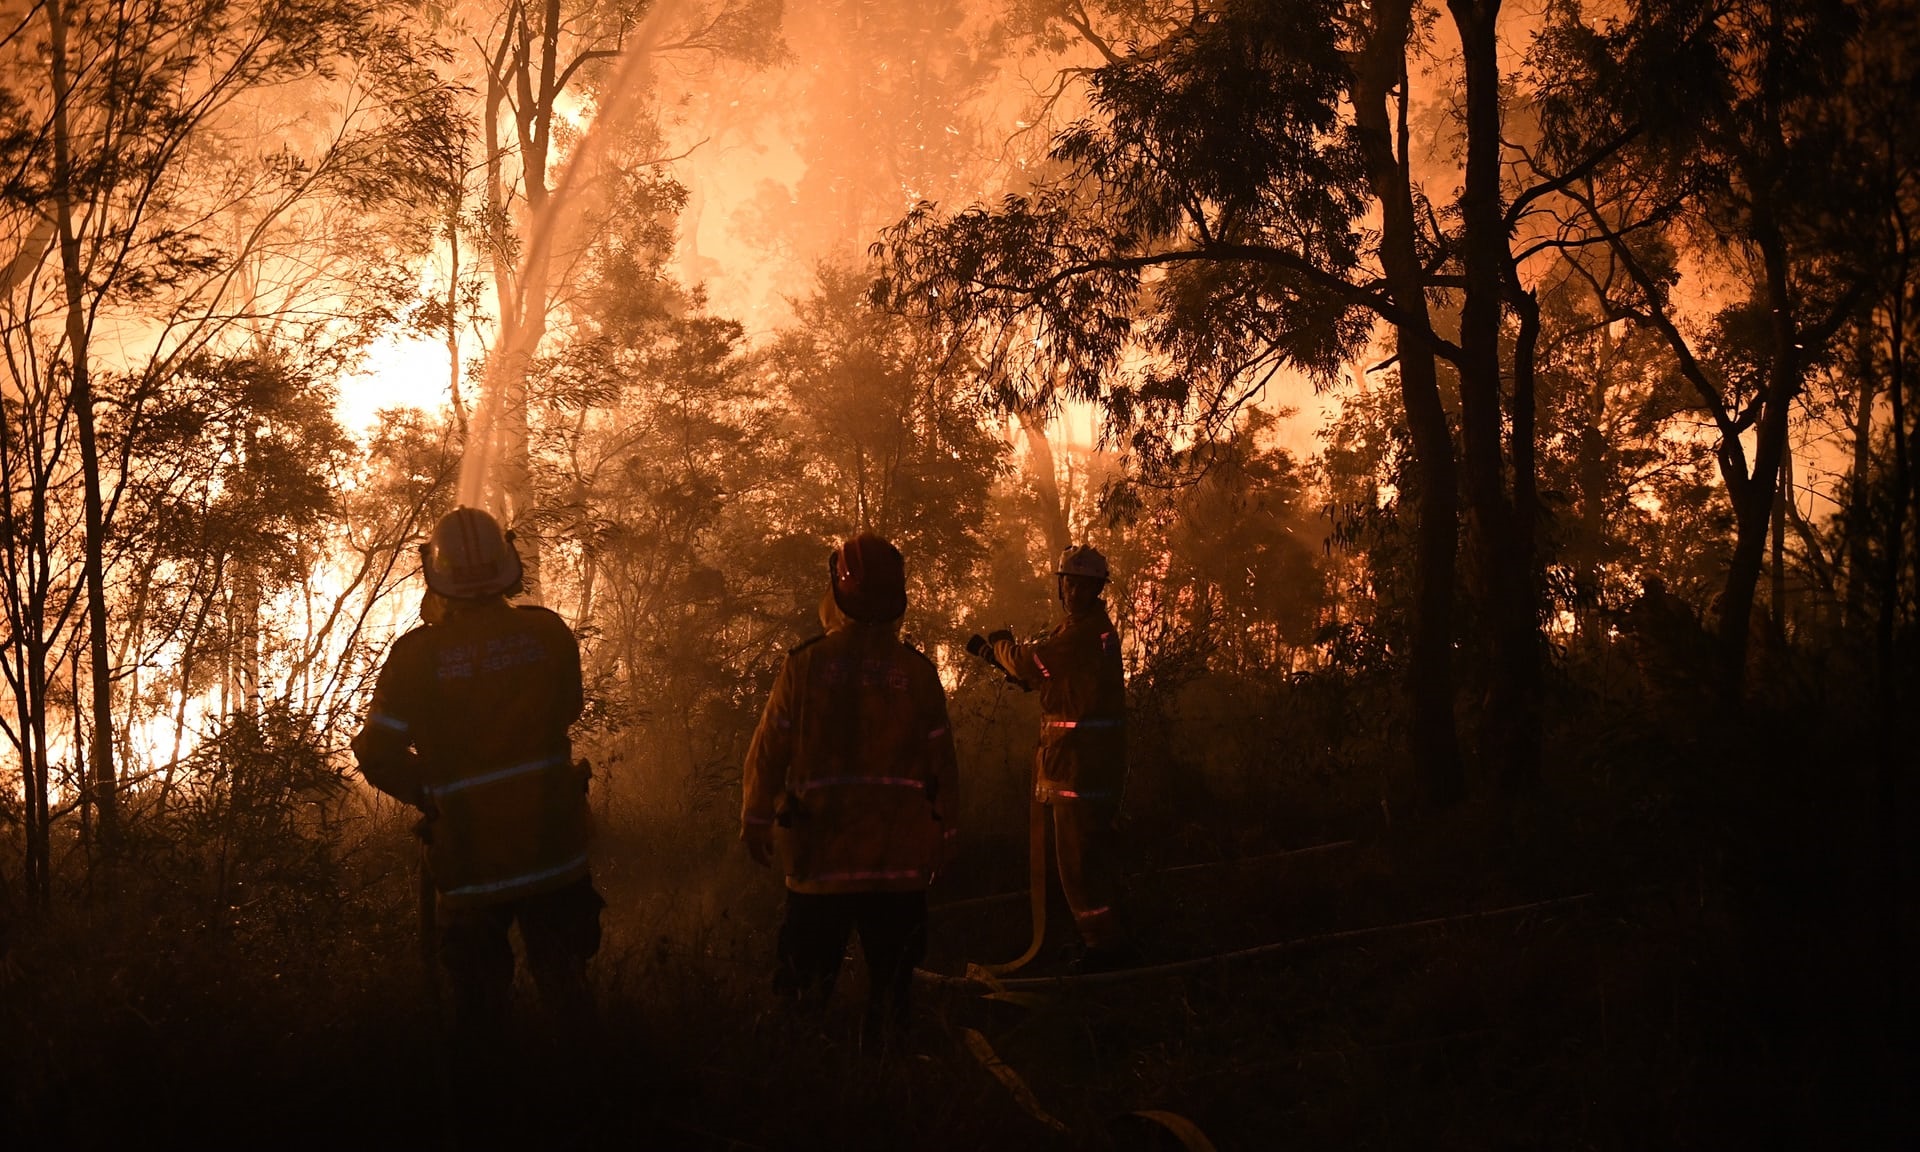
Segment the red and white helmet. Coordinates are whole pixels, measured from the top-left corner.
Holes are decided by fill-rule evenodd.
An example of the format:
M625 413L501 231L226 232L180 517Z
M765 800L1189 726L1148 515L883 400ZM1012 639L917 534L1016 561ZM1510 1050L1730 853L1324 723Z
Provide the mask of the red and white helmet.
M855 620L880 624L897 619L906 613L907 601L903 556L891 543L876 535L863 533L846 541L830 556L830 578L833 598L843 612Z
M519 586L523 576L522 564L509 534L503 533L498 523L487 511L461 506L441 517L421 550L424 575L430 590L452 599L475 599L510 593Z
M1070 546L1064 550L1056 567L1057 575L1082 577L1104 582L1109 580L1109 566L1104 556L1091 545Z

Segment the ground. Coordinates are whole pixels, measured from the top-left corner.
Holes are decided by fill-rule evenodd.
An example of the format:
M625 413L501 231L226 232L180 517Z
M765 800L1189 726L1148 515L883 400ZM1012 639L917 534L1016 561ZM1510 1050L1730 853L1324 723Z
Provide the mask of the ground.
M1014 787L976 797L965 865L933 893L930 978L920 985L912 1053L879 1061L855 1044L860 967L851 959L834 1010L820 1023L786 1018L766 996L780 888L732 843L726 814L663 811L604 823L595 874L608 900L606 944L594 967L604 1015L596 1042L561 1044L526 987L514 1045L494 1059L451 1049L420 977L405 813L375 804L354 833L292 870L233 884L225 906L209 905L204 873L151 844L127 850L145 866L96 869L92 889L66 890L53 918L0 937L0 1144L77 1148L189 1142L198 1147L371 1146L752 1149L1180 1148L1183 1119L1190 1147L1229 1149L1907 1147L1908 1001L1883 958L1902 954L1872 882L1871 804L1852 803L1844 758L1802 788L1760 788L1765 761L1734 757L1724 777L1702 772L1695 788L1645 786L1678 761L1612 750L1603 781L1620 799L1599 800L1571 753L1536 795L1419 816L1341 802L1264 818L1253 802L1176 804L1147 790L1128 801L1132 908L1147 971L1103 981L1045 982L1064 973L1064 936L1001 989L957 979L970 963L1009 960L1025 946L1023 801Z

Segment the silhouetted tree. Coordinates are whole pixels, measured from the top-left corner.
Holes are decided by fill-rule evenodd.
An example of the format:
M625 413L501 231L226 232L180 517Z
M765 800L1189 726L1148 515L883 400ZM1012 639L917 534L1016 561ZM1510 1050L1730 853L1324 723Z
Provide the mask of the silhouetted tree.
M118 4L45 7L45 52L33 19L6 42L7 179L0 186L0 206L14 222L52 221L18 230L26 245L8 269L8 363L23 396L62 380L71 402L56 408L30 401L21 411L48 422L16 428L17 444L40 443L42 482L28 487L27 502L77 500L82 528L71 540L52 541L50 556L75 548L91 670L90 794L110 840L117 808L109 583L114 514L128 465L124 446L101 441L99 408L124 405L134 413L180 364L261 325L263 301L312 338L366 302L381 265L331 266L323 216L306 211L318 199L365 214L418 184L416 158L445 138L445 91L418 58L426 49L382 3L326 0L245 12L223 5L131 0ZM294 89L339 96L325 131L271 153L237 143L245 123L274 115L273 93ZM70 621L58 602L28 595L29 616L16 624L55 639ZM76 472L61 464L70 435L79 450ZM103 326L115 334L108 356L94 340ZM297 230L307 246L297 255L281 245ZM43 690L30 674L13 688L31 695ZM275 284L265 286L256 275L263 264L273 267ZM46 285L57 285L58 307L47 305ZM27 511L28 522L46 523L46 514Z
M1331 381L1383 317L1400 331L1398 371L1414 436L1421 547L1409 668L1413 745L1423 792L1436 804L1456 799L1463 787L1454 729L1450 649L1455 526L1453 448L1431 358L1443 346L1426 315L1427 240L1414 226L1414 197L1387 118L1386 95L1403 71L1410 15L1388 4L1365 29L1358 73L1351 72L1342 6L1223 4L1165 26L1158 40L1121 52L1111 46L1086 80L1096 117L1061 131L1051 153L1060 170L1031 193L941 219L923 205L888 236L893 301L932 316L945 332L976 343L1006 408L1017 410L1059 393L1100 404L1144 468L1166 464L1179 435L1217 435L1272 374L1286 368ZM1359 225L1372 197L1382 197L1386 220L1376 243ZM1351 90L1358 118L1348 123L1341 106Z
M1756 0L1732 5L1663 4L1637 9L1625 20L1589 23L1576 5L1559 9L1543 43L1555 81L1542 107L1549 148L1563 155L1591 147L1592 139L1632 132L1632 144L1563 190L1582 209L1589 234L1606 245L1626 276L1616 285L1596 281L1612 312L1659 333L1717 428L1721 474L1735 514L1736 533L1720 599L1718 631L1730 679L1745 676L1752 610L1787 458L1790 422L1812 371L1833 356L1833 343L1887 263L1874 234L1888 207L1872 194L1878 148L1846 113L1867 5L1843 0ZM1704 342L1688 336L1673 288L1687 253L1723 267L1745 295L1719 311ZM1752 432L1752 459L1742 438Z

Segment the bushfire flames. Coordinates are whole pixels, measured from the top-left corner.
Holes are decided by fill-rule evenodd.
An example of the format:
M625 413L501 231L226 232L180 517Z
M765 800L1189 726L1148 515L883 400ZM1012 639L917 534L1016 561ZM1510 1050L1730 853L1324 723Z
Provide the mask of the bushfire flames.
M0 42L0 730L0 1111L22 1147L178 1142L823 1148L1890 1145L1911 1128L1914 798L1909 748L1920 570L1914 453L1920 144L1909 104L1920 15L1899 0L1678 0L1657 4L1309 0L450 0L47 0L13 9Z

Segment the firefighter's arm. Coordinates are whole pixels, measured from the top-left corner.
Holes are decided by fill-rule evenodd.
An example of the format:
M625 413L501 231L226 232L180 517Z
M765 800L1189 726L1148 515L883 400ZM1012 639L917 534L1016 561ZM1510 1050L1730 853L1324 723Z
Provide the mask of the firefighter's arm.
M365 723L350 743L362 775L375 789L418 808L424 802L424 778L419 758L413 748L416 711L408 706L406 687L406 654L397 647L380 674Z
M1015 678L1029 685L1036 685L1047 676L1045 666L1033 655L1039 644L1026 645L1017 641L1010 630L1002 629L989 634L987 639L1000 666Z
M743 772L743 790L740 839L747 845L756 863L766 867L772 860L772 832L778 803L785 789L787 769L791 761L793 739L794 659L790 654L783 663L750 746Z
M1094 641L1088 625L1084 620L1070 620L1027 646L1028 655L1043 679L1061 679L1072 681L1085 675L1089 647Z

